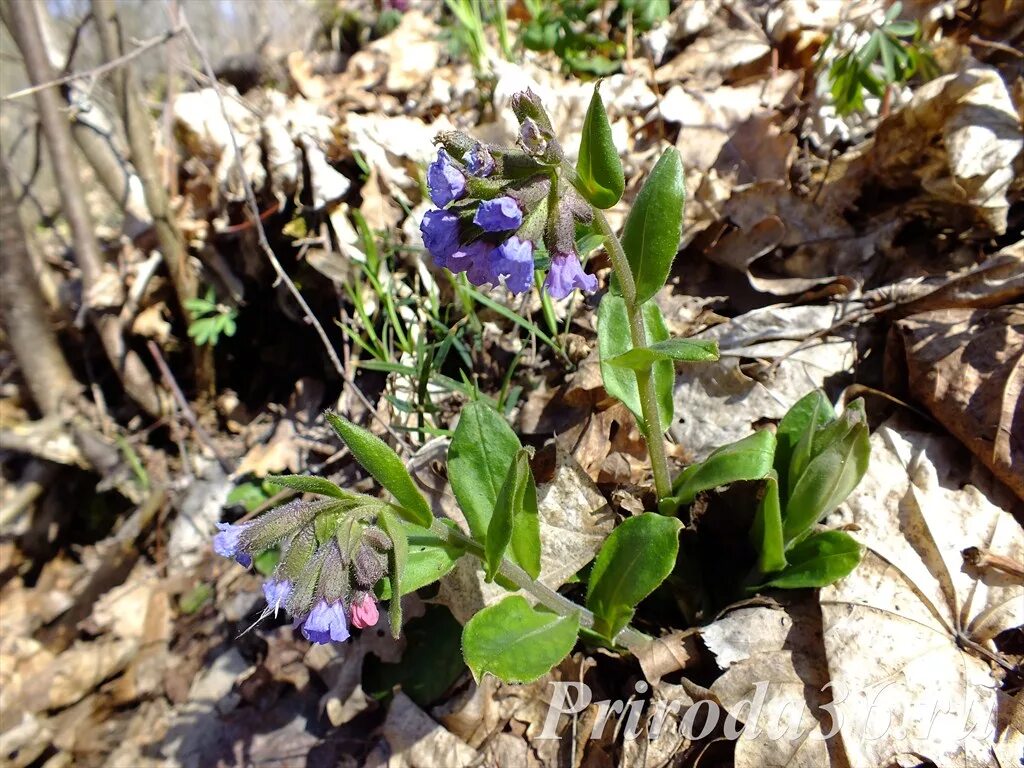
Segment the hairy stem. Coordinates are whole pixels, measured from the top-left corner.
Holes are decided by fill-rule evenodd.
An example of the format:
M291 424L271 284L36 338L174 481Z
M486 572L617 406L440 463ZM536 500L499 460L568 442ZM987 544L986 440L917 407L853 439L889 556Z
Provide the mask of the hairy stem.
M671 482L656 395L651 369L636 371L640 402L644 423L643 428L650 458L657 497L661 500L671 495ZM643 319L642 305L637 300L636 288L629 264L621 243L601 209L593 208L594 221L604 239L626 305L633 346L639 350L648 346Z
M593 613L552 589L535 580L517 565L504 558L497 573L530 595L547 608L562 616L578 614L581 628L593 629L594 619ZM431 532L447 543L464 549L479 560L483 560L485 556L483 545L442 522L436 518L431 525ZM650 637L627 625L616 637L614 641L628 648L635 648L649 641Z

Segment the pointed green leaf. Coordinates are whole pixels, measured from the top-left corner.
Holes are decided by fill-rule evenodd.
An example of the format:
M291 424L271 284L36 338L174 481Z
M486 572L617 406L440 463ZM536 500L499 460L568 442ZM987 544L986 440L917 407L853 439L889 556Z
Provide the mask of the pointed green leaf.
M787 502L784 515L784 537L787 543L797 540L816 523L832 512L852 491L866 472L870 454L868 429L865 422L859 420L841 439L830 444L814 456L802 474ZM848 409L841 419L861 418L857 413Z
M625 302L621 297L608 292L602 299L598 311L597 326L602 378L606 392L624 403L642 426L643 420L636 374L631 369L612 365L610 361L633 348ZM653 377L658 401L659 415L664 429L668 429L672 422L674 407L672 391L675 380L675 373L672 360L659 360L653 364ZM658 343L668 340L668 331L660 309L654 301L645 303L642 310L648 343Z
M861 561L863 549L851 536L841 531L827 531L810 536L794 546L787 552L788 566L779 573L775 574L764 586L789 589L804 588L817 588L829 585L851 573Z
M798 401L789 409L777 427L776 436L775 468L780 478L785 481L788 477L793 458L799 444L805 434L812 433L816 429L836 417L831 404L823 391L813 390Z
M545 674L569 654L575 644L579 629L579 615L562 616L534 609L522 596L511 595L496 604L483 609L465 625L462 638L464 658L478 682L486 672L507 683L529 683Z
M666 360L690 362L705 362L719 360L718 342L711 340L672 338L665 341L655 343L646 348L634 348L607 361L608 365L638 370L649 368L656 362Z
M679 546L678 533L682 526L678 519L653 513L645 513L625 521L614 530L603 545L596 559L589 581L586 605L595 614L594 630L612 641L630 620L638 604L661 584L674 568Z
M689 505L700 492L744 480L755 480L767 477L772 469L775 449L775 437L769 430L761 430L746 438L715 450L704 461L686 468L673 483L674 499L681 505Z
M492 581L497 573L507 548L512 539L514 527L518 518L522 517L527 483L531 479L528 449L520 448L506 474L499 492L488 527L485 543L485 569L487 581ZM537 538L537 553L539 557L539 532Z
M750 541L758 552L758 567L761 573L771 573L783 569L787 563L784 548L778 478L776 472L772 469L767 478L750 533Z
M279 486L289 488L305 493L309 493L341 499L350 499L356 497L353 493L345 491L332 482L324 478L306 475L270 475L265 480Z
M386 511L378 515L378 523L392 541L392 547L388 554L389 562L389 577L393 590L399 597L393 594L389 604L389 621L393 638L398 639L401 633L402 617L401 595L407 594L405 583L409 544L406 530L398 516Z
M653 297L666 282L680 243L685 195L683 171L679 152L674 148L668 148L661 157L638 194L626 221L621 240L636 286L638 304Z
M371 474L377 482L391 493L406 514L408 520L424 527L429 527L433 517L430 507L396 452L380 439L367 430L352 423L332 411L327 411L324 416L350 450L359 464Z
M590 203L599 208L606 209L615 205L623 194L625 183L620 157L612 139L612 132L599 90L600 83L596 83L584 122L577 166L577 172L582 183L581 193Z
M488 528L501 485L521 446L520 441L503 416L483 401L469 403L462 411L448 453L448 474L453 492L476 540L482 542L486 540Z

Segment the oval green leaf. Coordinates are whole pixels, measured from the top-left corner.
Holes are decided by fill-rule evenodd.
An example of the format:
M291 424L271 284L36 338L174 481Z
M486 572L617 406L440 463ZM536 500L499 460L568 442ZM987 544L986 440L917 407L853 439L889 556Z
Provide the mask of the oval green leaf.
M680 244L685 196L684 178L679 152L674 148L669 148L663 154L640 190L627 218L621 240L636 285L637 303L647 302L665 284Z
M773 469L767 477L762 497L758 505L750 534L751 543L758 552L758 569L764 574L776 572L786 567L787 561L784 551L782 520L778 476Z
M600 83L597 83L584 121L577 170L582 186L579 191L594 206L604 209L614 206L622 196L625 186L624 174L619 154L612 139L612 132L599 90Z
M841 531L827 531L810 536L794 546L787 552L788 566L763 586L789 589L806 588L819 588L829 585L851 573L860 562L863 551L862 546L846 533Z
M678 533L682 526L678 519L653 513L645 513L625 521L614 530L602 546L591 573L586 603L595 616L594 630L612 641L630 620L638 604L661 584L674 568L679 547Z
M367 430L352 423L332 411L326 411L325 417L362 467L372 475L377 482L391 493L404 511L409 521L428 528L434 518L430 507L396 452L380 439Z
M448 453L448 475L454 494L475 538L479 541L484 541L501 485L521 445L515 433L500 414L484 402L477 401L469 404L462 410Z
M637 370L649 368L656 362L665 360L689 362L704 362L715 361L720 358L717 341L695 339L671 338L665 341L655 343L646 348L634 348L607 361L609 365Z
M401 586L401 595L405 595L436 582L453 569L458 559L464 554L463 550L439 538L427 529L404 522L408 535L408 551ZM384 577L377 587L377 597L382 600L390 599L393 593L390 577Z
M608 293L602 299L598 309L597 328L602 378L607 393L621 401L636 417L639 424L644 425L636 376L632 369L611 364L611 360L629 352L633 347L625 301L621 296ZM666 430L670 427L673 417L674 407L672 391L675 380L674 366L671 360L661 360L653 363L653 375L661 423ZM668 330L660 309L656 303L652 301L645 304L642 309L648 342L658 343L668 341Z
M465 660L478 682L486 672L507 683L528 683L542 676L569 654L575 644L579 629L579 615L562 616L533 609L523 596L511 595L477 613L464 627L462 639Z
M748 437L715 450L705 461L686 468L673 482L674 498L680 505L690 505L698 493L738 481L762 479L772 471L775 446L775 436L767 430L761 430Z
M528 485L534 483L529 465L529 453L527 449L520 448L508 470L498 494L487 532L485 543L485 572L488 580L493 580L498 571L506 550L513 540L516 529L520 532L520 547L538 571L531 574L535 579L539 572L540 543L539 532L539 520L535 509L532 515L524 510Z

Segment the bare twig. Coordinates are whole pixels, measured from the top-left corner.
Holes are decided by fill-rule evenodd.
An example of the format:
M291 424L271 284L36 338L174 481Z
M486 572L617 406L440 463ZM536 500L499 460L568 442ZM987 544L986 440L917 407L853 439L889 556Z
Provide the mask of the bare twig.
M193 429L199 439L212 453L225 473L230 474L234 468L222 457L211 437L199 423L187 400L155 342L149 339L147 345L151 355L156 363L165 384L171 392L183 416Z
M396 442L408 453L412 452L411 446L377 413L376 409L348 375L323 327L298 289L281 264L269 243L260 215L258 201L243 162L243 158L223 100L222 86L214 74L212 64L191 27L186 14L180 9L181 27L201 62L207 78L217 96L223 118L227 125L238 172L244 188L248 207L256 228L258 244L272 266L278 278L286 287L302 310L309 323L315 329L330 360L336 371L349 388L353 390L372 416L382 425Z
M84 72L73 73L31 86L0 97L0 101L10 101L37 93L53 87L61 86L79 80L94 80L106 73L124 65L146 52L171 40L182 32L182 28L175 28L157 36L141 42L138 47L119 57Z

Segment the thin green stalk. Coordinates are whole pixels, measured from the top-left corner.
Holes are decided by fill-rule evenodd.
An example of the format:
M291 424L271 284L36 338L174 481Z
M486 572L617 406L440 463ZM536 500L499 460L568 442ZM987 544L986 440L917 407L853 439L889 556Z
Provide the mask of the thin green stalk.
M651 369L636 371L645 436L649 452L657 497L661 500L671 495L671 482L663 437L663 430L657 405L657 399ZM594 220L605 242L626 305L633 346L639 349L648 347L641 305L637 301L636 287L627 258L620 242L602 211L595 207L593 211Z
M553 303L549 294L544 290L540 271L535 271L535 285L538 291L540 298L544 317L552 338L556 338L559 332Z
M518 566L504 558L499 567L498 573L534 598L547 608L562 616L578 614L581 628L592 629L594 625L593 613L557 592L535 580ZM482 561L485 557L484 547L473 539L450 527L435 518L431 525L431 532L446 543L465 549L468 553ZM650 637L628 625L616 636L615 641L628 648L635 648L650 641Z

